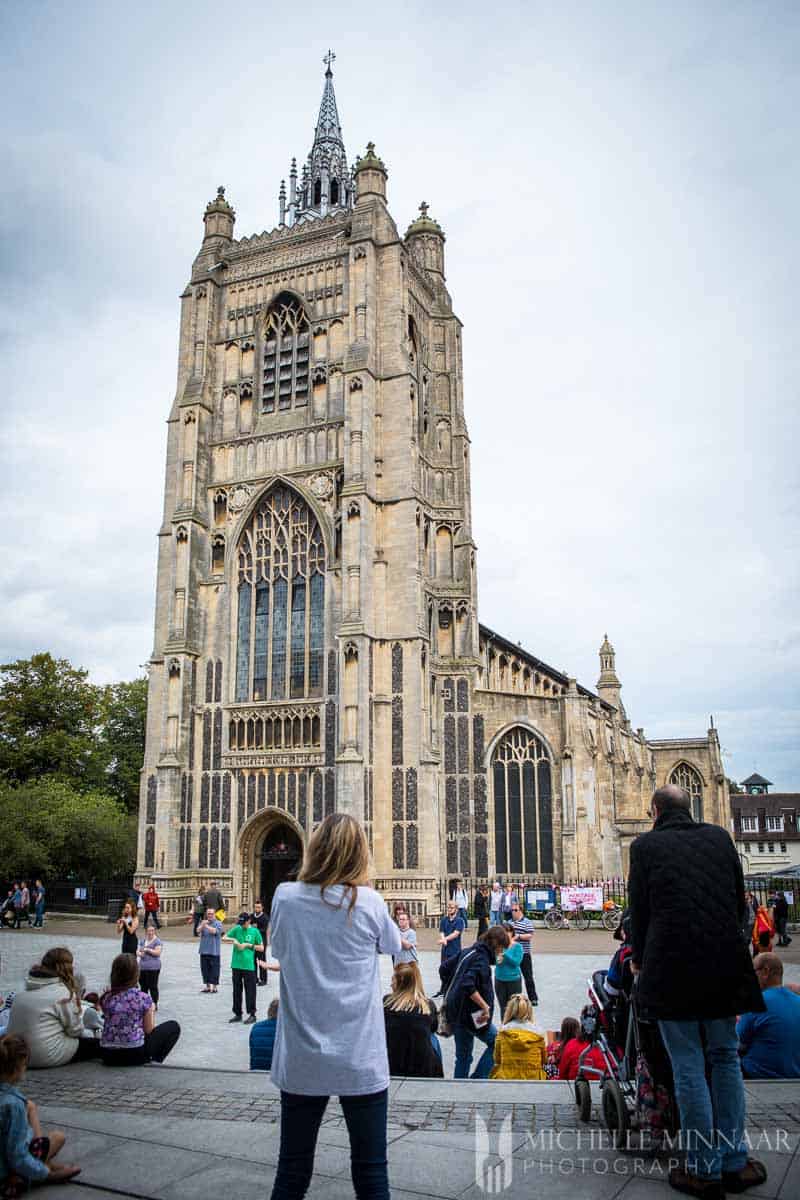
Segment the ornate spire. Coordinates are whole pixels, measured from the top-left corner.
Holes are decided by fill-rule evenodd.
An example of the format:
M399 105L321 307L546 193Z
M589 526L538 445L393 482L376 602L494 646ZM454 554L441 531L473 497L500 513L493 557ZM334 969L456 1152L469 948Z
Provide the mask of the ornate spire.
M329 49L323 60L326 67L324 87L312 146L302 173L294 206L290 192L287 224L324 216L333 211L351 209L353 193L352 178L347 163L333 84L332 64L337 56Z
M330 49L322 61L326 64L325 83L316 127L313 151L317 144L326 141L338 143L344 153L344 148L335 95L333 85L333 76L331 65L336 56Z

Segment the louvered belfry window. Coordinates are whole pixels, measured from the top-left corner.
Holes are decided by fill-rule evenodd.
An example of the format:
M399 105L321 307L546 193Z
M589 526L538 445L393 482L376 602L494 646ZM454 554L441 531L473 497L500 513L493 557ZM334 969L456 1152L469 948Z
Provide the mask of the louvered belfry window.
M265 325L262 391L262 412L272 413L306 405L308 401L309 377L309 323L302 306L294 297L282 293L273 303Z
M319 524L303 498L283 485L269 491L259 503L240 541L238 559L236 701L284 700L321 695L324 633L324 594L325 548Z

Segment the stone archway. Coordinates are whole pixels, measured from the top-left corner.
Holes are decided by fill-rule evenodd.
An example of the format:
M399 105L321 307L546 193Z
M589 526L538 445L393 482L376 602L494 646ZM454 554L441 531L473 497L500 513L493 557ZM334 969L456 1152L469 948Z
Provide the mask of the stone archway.
M239 857L241 873L240 894L242 907L251 912L255 901L261 899L268 913L274 889L286 879L295 878L301 864L304 845L303 831L294 819L282 809L267 808L260 811L245 824L240 835Z

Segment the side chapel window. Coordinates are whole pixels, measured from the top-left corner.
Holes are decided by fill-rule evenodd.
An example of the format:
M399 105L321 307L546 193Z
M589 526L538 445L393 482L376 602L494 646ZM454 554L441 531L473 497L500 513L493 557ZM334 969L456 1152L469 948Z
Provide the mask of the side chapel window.
M703 822L703 787L701 777L697 771L687 763L680 763L672 772L669 778L669 783L674 784L684 789L689 795L691 802L692 817L698 822Z
M293 296L283 293L273 303L265 324L262 393L262 412L269 413L306 405L308 401L309 377L309 323L302 306Z
M498 873L528 874L533 876L553 873L552 789L550 760L542 740L524 728L513 728L501 739L493 755L493 777L495 836L495 868Z
M259 503L239 543L238 557L236 701L261 701L322 695L325 565L324 544L319 524L306 503L286 486L278 486L266 494Z

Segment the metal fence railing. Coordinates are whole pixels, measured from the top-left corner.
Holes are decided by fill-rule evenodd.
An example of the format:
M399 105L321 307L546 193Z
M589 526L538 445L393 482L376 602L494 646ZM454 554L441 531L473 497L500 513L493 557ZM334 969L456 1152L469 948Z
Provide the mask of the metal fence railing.
M106 915L110 905L119 904L120 908L128 890L132 884L132 875L113 880L89 881L77 879L43 879L45 890L45 903L46 911L96 915ZM7 882L5 894L11 885Z
M612 877L604 879L581 878L555 881L551 878L542 880L519 877L515 878L504 877L503 883L512 885L514 892L528 909L526 901L529 892L553 889L557 903L561 903L561 888L566 886L602 888L603 903L612 901L623 908L627 906L628 894L627 879L623 877ZM752 892L758 904L767 904L770 897L776 890L783 891L789 904L789 922L800 922L800 879L795 877L767 876L745 876L745 892ZM490 889L495 878L469 877L463 881L469 901L469 912L472 917L475 893L481 885L486 884ZM443 897L443 903L452 895L453 887L452 883Z

